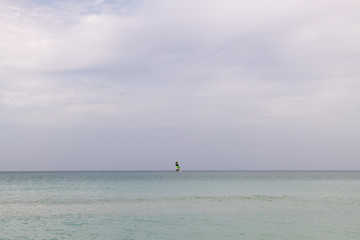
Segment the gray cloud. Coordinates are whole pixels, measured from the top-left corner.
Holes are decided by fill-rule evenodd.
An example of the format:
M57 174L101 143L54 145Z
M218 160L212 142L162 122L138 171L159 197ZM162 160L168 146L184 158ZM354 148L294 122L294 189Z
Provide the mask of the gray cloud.
M55 1L50 4L45 1L5 1L1 2L0 19L1 32L0 41L0 127L4 130L0 142L5 149L2 154L4 170L132 169L170 169L175 159L186 162L190 169L359 169L357 158L359 153L354 143L359 135L358 127L359 117L359 58L358 1L316 1L165 1Z

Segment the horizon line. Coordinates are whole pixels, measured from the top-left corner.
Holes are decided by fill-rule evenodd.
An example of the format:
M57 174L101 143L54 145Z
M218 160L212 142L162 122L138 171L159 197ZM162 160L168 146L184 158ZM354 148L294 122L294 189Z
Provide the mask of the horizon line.
M193 169L185 170L182 169L182 172L276 172L284 171L289 172L297 172L304 171L302 172L309 171L307 172L315 171L319 172L324 171L322 172L339 171L360 171L360 169L250 169L228 170L224 169L216 170L212 169L212 170L197 169ZM0 173L23 172L176 172L175 168L174 170L0 170Z

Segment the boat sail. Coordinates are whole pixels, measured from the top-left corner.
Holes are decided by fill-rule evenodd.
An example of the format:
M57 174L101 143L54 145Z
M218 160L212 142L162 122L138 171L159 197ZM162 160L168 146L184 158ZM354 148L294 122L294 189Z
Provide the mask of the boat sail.
M181 169L177 160L175 163L176 168L176 172L181 172Z

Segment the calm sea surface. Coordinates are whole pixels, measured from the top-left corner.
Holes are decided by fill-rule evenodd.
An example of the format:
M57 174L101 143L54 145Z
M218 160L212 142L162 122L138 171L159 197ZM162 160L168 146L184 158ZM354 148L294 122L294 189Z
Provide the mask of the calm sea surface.
M82 240L151 239L155 240L202 239L206 240L237 239L254 240L258 239L321 240L335 240L360 239L360 171L283 171L185 172L179 173L173 172L0 172L0 239L23 240L29 239L34 240L43 239L50 240L71 239Z

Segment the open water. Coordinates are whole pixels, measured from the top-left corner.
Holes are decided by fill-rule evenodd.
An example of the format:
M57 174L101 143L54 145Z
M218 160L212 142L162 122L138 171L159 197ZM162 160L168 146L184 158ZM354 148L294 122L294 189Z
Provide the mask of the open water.
M206 240L237 239L254 240L258 239L321 240L335 240L360 239L360 171L228 171L198 172L194 171L177 173L173 172L0 172L0 240L37 239L51 240L70 239L83 240L152 239L157 240L202 239Z

